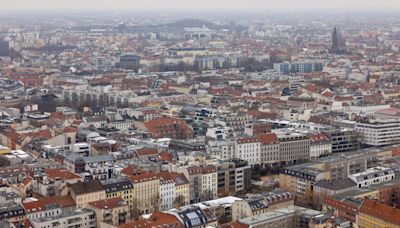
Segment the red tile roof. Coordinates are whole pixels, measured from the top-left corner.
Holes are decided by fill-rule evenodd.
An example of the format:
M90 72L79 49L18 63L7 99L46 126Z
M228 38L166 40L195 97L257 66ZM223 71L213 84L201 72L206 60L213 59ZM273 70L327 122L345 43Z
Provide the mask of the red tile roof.
M279 141L275 133L268 133L266 134L261 134L257 136L259 141L260 141L260 143L264 145L273 144L279 143Z
M42 198L32 202L23 203L24 208L25 208L28 213L33 213L41 211L44 211L46 205L57 205L61 208L73 206L75 206L75 203L71 196L67 195L68 196L50 197Z
M400 225L400 209L395 208L391 206L385 204L379 203L373 200L368 199L364 199L364 201L359 210L359 214L360 213L366 214L384 221L394 224L398 226Z
M56 169L50 169L45 171L49 178L54 179L66 180L77 179L81 179L81 176L70 171L66 169L60 168Z
M103 209L117 208L123 206L127 205L125 201L120 197L116 197L114 198L110 198L102 200L94 201L95 202L91 202L88 204L96 208Z

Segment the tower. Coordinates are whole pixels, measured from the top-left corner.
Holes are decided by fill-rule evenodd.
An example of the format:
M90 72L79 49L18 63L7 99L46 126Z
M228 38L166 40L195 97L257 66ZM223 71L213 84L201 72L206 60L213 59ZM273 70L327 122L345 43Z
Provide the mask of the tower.
M331 49L331 53L338 54L344 53L346 49L344 40L343 39L340 31L335 25L332 35L332 40Z

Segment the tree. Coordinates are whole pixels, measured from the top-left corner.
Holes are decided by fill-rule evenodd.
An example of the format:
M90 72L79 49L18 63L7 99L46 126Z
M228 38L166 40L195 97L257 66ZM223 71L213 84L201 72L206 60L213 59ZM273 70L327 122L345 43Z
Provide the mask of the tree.
M130 205L130 209L131 217L133 220L139 220L139 219L141 215L141 213L139 207L138 202L136 198L135 197L132 201L132 205Z
M153 196L150 203L151 203L151 208L152 206L153 211L157 211L160 210L161 199L160 199L159 195L155 195L157 196Z
M179 195L175 198L174 202L176 206L176 208L178 208L185 205L186 201L185 203L185 197L183 195Z
M212 200L214 197L214 192L212 190L208 189L207 189L203 191L201 195L201 201L203 201Z

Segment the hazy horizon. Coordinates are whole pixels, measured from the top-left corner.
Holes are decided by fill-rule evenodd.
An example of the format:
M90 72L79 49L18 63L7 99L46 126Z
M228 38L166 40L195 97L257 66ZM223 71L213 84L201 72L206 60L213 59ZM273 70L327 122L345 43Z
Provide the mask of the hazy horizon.
M312 10L316 9L335 10L364 11L368 11L372 12L377 11L381 12L386 11L391 12L396 11L400 11L400 0L337 0L333 1L323 0L236 0L207 0L197 1L185 0L149 0L145 1L133 0L46 0L15 0L11 1L7 0L1 6L0 11L31 11L54 10L60 11L83 10L88 10L92 11L101 10L188 10L207 10L211 9L220 10Z

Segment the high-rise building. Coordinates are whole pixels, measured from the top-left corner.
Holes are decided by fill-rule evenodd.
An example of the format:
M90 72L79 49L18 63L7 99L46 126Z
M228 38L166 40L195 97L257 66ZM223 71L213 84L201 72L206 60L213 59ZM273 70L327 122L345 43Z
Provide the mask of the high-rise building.
M131 54L128 54L120 56L120 60L119 64L120 68L122 68L128 70L132 70L136 71L139 69L140 63L140 57L136 55Z
M339 29L335 26L335 27L332 34L332 39L331 52L337 54L343 53L347 50L346 49L345 43L342 37L342 35Z

